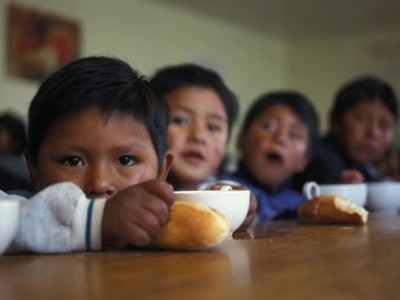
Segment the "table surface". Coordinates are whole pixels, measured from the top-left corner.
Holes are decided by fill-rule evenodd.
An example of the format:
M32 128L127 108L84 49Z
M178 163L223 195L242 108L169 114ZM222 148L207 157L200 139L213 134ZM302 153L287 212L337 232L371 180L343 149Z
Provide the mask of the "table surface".
M368 224L363 226L343 225L317 225L303 224L296 220L286 221L276 221L253 227L245 232L238 234L211 250L194 252L152 251L133 251L106 253L82 253L59 255L0 255L0 299L185 299L379 299L400 299L400 215L370 215Z

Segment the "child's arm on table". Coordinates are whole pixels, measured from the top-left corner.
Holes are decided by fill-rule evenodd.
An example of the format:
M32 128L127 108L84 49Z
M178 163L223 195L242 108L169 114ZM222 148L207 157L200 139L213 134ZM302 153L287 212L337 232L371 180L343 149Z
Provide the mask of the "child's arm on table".
M138 246L143 246L149 243L152 235L168 218L170 208L173 202L173 195L172 188L163 181L150 181L124 189L107 200L105 199L88 200L80 188L73 183L62 183L53 185L34 195L31 199L27 199L13 195L0 196L0 198L14 199L21 203L19 226L11 246L7 249L8 253L26 252L47 253L58 253L88 251L98 251L105 248L123 248L127 245Z
M88 201L80 188L74 184L66 182L50 186L39 192L29 199L13 195L8 195L6 199L14 199L20 202L20 209L18 229L10 246L7 250L8 253L33 252L38 253L57 253L79 251L85 251L86 247L86 243L90 243L89 247L97 251L101 246L100 234L96 234L96 228L100 227L105 200ZM88 234L86 234L86 229L90 229Z

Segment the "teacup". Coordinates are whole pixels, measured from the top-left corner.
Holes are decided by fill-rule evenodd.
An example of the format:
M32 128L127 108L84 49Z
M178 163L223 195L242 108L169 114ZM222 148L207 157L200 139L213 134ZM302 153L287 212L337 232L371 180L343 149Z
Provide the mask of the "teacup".
M17 201L5 200L0 200L0 254L4 252L7 248L12 240L16 231L18 225L19 211L19 204Z
M312 181L304 184L303 189L303 193L307 199L311 199L316 196L329 194L339 196L345 198L354 203L362 207L366 204L367 192L367 184L363 183L351 184L319 184Z
M204 191L178 191L174 192L175 197L175 201L181 201L202 203L215 209L222 213L229 219L231 226L231 231L233 232L238 229L245 219L249 210L250 200L250 190L206 190Z
M367 209L372 212L391 213L397 213L400 208L400 183L396 182L383 182L379 183L368 183Z

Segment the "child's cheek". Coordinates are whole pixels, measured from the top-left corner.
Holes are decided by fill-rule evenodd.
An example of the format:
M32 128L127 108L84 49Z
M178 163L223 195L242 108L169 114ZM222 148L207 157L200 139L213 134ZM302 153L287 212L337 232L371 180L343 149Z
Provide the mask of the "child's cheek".
M216 157L221 158L225 154L226 148L226 143L223 141L219 141L215 143L214 149L214 153Z
M179 149L179 138L178 134L174 131L173 130L169 130L168 133L168 140L167 138L169 150L173 151L177 150L178 147Z
M305 155L307 147L306 143L300 143L298 144L294 147L292 147L293 154L294 156L298 155L296 156L301 157L304 155Z

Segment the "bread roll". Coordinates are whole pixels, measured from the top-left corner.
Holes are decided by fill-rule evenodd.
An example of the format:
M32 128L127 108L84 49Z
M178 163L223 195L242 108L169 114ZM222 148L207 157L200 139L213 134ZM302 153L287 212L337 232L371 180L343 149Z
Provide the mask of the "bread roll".
M212 208L200 203L193 203L176 201L170 215L169 221L165 224L157 234L155 238L155 245L163 249L180 250L197 250L209 248L220 243L229 237L231 229L230 223L226 216Z
M320 223L339 223L362 224L366 224L368 217L368 212L363 208L351 202L346 198L333 195L320 195L310 200L306 200L299 206L298 211L299 218L302 220Z

